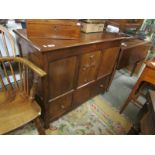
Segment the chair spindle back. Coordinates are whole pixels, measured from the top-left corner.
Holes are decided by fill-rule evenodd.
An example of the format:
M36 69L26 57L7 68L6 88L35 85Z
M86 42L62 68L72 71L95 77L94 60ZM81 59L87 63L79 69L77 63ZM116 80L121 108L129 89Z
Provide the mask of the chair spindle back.
M11 34L6 28L1 25L0 26L0 56L8 56L6 57L12 56L16 56L15 44L15 40L13 36Z
M42 70L27 60L23 58L19 57L4 57L0 58L0 63L2 67L2 69L0 72L0 89L4 91L15 90L15 91L18 90L21 92L25 92L23 93L32 100L34 99L34 94L35 96L38 80L39 76L42 77L46 75L46 73ZM12 65L15 61L17 65ZM14 73L18 71L18 75ZM7 68L6 66L7 64Z

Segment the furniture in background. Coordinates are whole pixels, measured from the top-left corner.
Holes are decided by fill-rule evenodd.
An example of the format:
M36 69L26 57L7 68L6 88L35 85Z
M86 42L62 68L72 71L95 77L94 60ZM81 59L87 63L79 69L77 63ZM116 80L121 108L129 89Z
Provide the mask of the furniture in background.
M126 31L131 30L137 31L141 26L144 20L142 19L108 19L106 23L106 25L112 25L118 27L119 27L120 31L122 32Z
M38 99L43 110L43 116L46 128L48 128L50 122L57 119L61 116L65 114L78 106L96 95L100 93L104 93L109 87L114 75L116 69L116 65L118 61L119 54L121 41L126 38L118 34L104 33L93 33L89 34L81 33L79 39L69 40L62 39L40 38L33 37L29 39L25 30L16 30L15 32L17 36L19 45L22 52L23 57L25 57L47 72L47 76L43 79L40 82L38 94L39 95Z
M122 42L120 58L119 62L117 66L117 69L121 69L126 68L130 71L131 71L131 77L134 73L139 74L140 70L141 72L142 65L148 53L149 48L151 47L151 43L143 40L145 37L142 32L138 32L143 22L143 20L139 19L110 19L106 21L106 26L111 25L119 28L120 29L120 33L122 33L130 36L129 39Z
M120 57L117 67L118 70L121 69L131 66L132 67L131 72L131 77L135 72L135 71L137 68L138 64L140 64L139 69L137 70L139 70L146 57L151 46L151 43L147 41L145 41L138 39L136 39L132 38L122 42Z
M137 118L135 122L131 128L128 134L137 134L150 135L154 135L155 133L155 91L149 90L149 92L147 96L147 101L140 110L137 116Z
M36 66L34 64L23 58L17 57L0 57L0 62L3 67L3 69L0 73L0 126L0 134L5 134L24 125L29 122L34 121L40 135L41 134L45 134L44 130L42 127L39 117L41 114L41 109L40 107L35 100L36 90L37 92L38 79L39 77L43 77L47 74L45 72ZM18 63L18 67L20 75L20 81L17 81L12 63L13 62L14 62ZM8 76L8 72L12 72L9 74L11 74L13 78L13 82L10 82L10 76ZM9 70L5 67L7 63L8 66L9 64ZM30 75L32 77L29 79ZM2 78L2 74L4 75Z
M135 85L129 96L126 101L123 105L120 110L120 113L122 113L127 106L130 102L131 101L135 101L132 103L136 103L134 104L141 107L143 105L137 100L138 94L140 91L140 87L141 89L142 84L147 83L153 85L155 85L155 58L154 58L150 60L145 62L146 65L141 75Z

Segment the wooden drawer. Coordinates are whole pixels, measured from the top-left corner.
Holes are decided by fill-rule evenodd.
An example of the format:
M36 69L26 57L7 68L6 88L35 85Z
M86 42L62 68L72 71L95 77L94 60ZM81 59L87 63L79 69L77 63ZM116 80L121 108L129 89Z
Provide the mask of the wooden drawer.
M50 102L48 106L48 116L49 120L52 120L58 117L59 117L71 108L72 97L72 93L70 94L68 94L64 96Z
M95 82L92 87L91 93L91 97L93 97L99 94L100 93L104 93L104 92L106 89L108 85L110 78L110 76L107 76Z
M74 93L73 97L73 101L74 105L78 105L85 102L86 101L90 98L90 93L92 86L93 85L90 85L86 86L76 90Z

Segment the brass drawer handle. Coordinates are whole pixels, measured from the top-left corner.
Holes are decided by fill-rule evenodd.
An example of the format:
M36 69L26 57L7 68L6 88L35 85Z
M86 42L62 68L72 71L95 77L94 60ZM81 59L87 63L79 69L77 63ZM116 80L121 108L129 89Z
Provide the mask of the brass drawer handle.
M84 82L87 82L87 79L85 79Z
M95 67L96 64L95 63L91 65L92 68Z
M102 84L101 83L100 88L103 88L105 86Z
M84 72L86 69L86 67L84 65L82 69Z
M88 65L86 65L82 67L82 71L83 69L84 71L91 66Z
M61 105L61 108L64 109L66 107L63 105Z
M90 59L93 59L94 57L94 55L92 55L91 54Z
M60 28L58 26L54 26L52 29L54 28L54 31L56 31Z

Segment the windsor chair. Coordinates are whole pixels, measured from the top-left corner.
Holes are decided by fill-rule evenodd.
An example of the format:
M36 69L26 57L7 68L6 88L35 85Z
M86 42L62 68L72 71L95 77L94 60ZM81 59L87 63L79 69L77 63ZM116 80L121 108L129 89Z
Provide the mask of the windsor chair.
M43 70L39 68L29 61L23 58L19 57L0 57L0 64L2 65L2 69L0 72L0 134L6 134L28 123L29 122L34 121L36 127L40 135L41 134L45 134L44 130L41 124L39 116L41 115L41 109L37 102L35 101L35 97L39 78L43 78L46 74ZM15 77L14 67L11 63L16 62L18 66L19 75L21 80L17 80L16 75ZM10 67L6 68L6 65ZM12 82L10 79L12 76Z
M15 40L11 33L4 27L1 25L0 26L0 56L13 56L15 57L17 53L16 54L16 49L15 44L16 46Z

